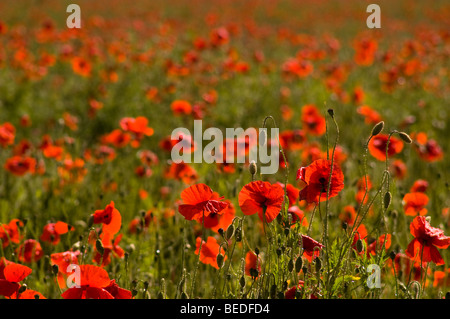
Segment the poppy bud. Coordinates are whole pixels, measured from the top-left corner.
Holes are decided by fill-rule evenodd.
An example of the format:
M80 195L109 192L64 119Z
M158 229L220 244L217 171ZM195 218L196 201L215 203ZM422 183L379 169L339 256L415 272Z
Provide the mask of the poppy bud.
M316 272L320 272L320 271L322 267L322 263L321 259L317 257L316 259L315 257L315 268Z
M291 272L292 272L294 267L294 263L292 259L290 259L288 263L288 271Z
M328 114L333 118L334 118L334 110L330 108L330 109L327 110Z
M224 232L223 228L219 228L218 231L218 232L222 237L224 233Z
M305 276L308 272L308 269L305 265L304 267L303 265L302 270Z
M19 294L22 293L27 289L27 285L25 284L24 284L19 288L18 292Z
M384 121L382 121L378 123L373 127L371 134L371 136L375 136L377 135L383 130L384 126Z
M393 262L396 256L396 253L393 251L391 251L390 254L390 258Z
M57 275L59 271L59 266L55 264L53 265L52 266L52 271L55 276Z
M236 230L235 237L237 242L241 242L242 238L242 232L240 227L239 226Z
M348 226L349 225L345 222L342 223L342 228L345 230L347 230Z
M406 143L410 144L412 143L412 139L411 138L407 133L403 132L399 132L398 134L401 139Z
M222 268L224 260L224 256L223 255L219 253L216 258L217 264L219 268Z
M226 232L226 239L228 240L232 238L234 234L235 229L232 223L228 228Z
M298 274L302 268L303 264L303 262L301 257L302 256L298 257L295 263L295 269Z
M385 193L384 200L384 208L387 209L389 207L391 200L392 197L390 192L389 191Z
M360 253L363 251L363 243L361 239L358 239L356 243L356 247L359 254Z
M245 278L246 277L242 276L239 281L239 283L242 288L245 287Z
M250 163L249 170L251 175L254 176L257 172L257 166L255 161L253 159Z
M254 252L255 252L256 255L259 255L260 252L258 247L256 247Z
M98 252L102 255L104 254L104 249L103 244L100 239L97 239L96 242L96 248Z

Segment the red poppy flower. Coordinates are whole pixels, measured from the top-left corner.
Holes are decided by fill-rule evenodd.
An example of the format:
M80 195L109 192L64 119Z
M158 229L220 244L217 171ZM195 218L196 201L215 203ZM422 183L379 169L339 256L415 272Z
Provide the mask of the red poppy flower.
M392 235L388 234L386 236L382 235L376 240L369 245L368 245L367 249L367 253L368 255L370 254L374 256L380 251L383 249L385 251L390 248L391 244L391 236ZM384 244L384 249L383 247Z
M21 245L17 248L17 252L19 261L25 263L31 263L31 262L40 260L44 255L43 249L42 248L39 242L33 239L28 239Z
M0 295L4 296L9 297L16 293L20 287L18 283L28 276L32 271L32 269L26 266L12 262L3 257L0 260Z
M18 219L13 219L7 224L0 224L0 239L2 243L3 248L6 248L9 244L11 242L18 244L20 241L22 237L19 232L19 227L23 227L23 225L24 225L22 221Z
M425 207L428 203L429 199L427 195L423 193L419 192L415 192L413 193L408 193L404 196L403 201L403 205L405 210L405 214L409 216L415 216L418 214L422 216L427 214L427 210Z
M135 118L127 117L121 119L120 124L121 128L126 132L130 132L134 134L135 140L133 140L131 145L134 147L138 147L141 140L144 136L153 136L154 132L153 128L147 126L148 122L148 118L141 116Z
M277 184L270 184L269 182L255 181L244 186L240 191L238 199L240 208L245 215L251 215L257 213L261 221L269 223L273 221L281 211L281 207L283 202L284 194L283 188Z
M22 176L28 173L34 174L36 167L36 160L33 158L26 156L14 156L12 157L7 159L5 163L4 168L8 171L17 176Z
M428 181L421 179L419 179L415 181L413 185L410 189L411 194L412 193L416 192L420 192L425 193L428 188L429 184Z
M121 148L129 144L129 143L131 139L131 135L120 130L121 129L115 129L117 130L113 130L111 133L104 135L101 139L102 143L115 145L113 146Z
M312 135L319 136L323 135L326 131L326 122L324 117L320 113L316 106L311 104L312 105L306 105L302 107L302 111L301 120L304 128L306 132Z
M436 141L432 139L428 139L427 134L423 132L418 132L420 133L415 133L411 134L411 138L415 141L414 147L420 158L427 162L433 162L442 160L444 155L442 149Z
M393 161L391 165L391 170L393 171L393 175L397 178L399 179L403 179L406 177L407 171L407 167L405 163L401 160L399 159L397 159Z
M192 113L192 108L191 104L187 101L183 100L176 100L171 103L171 109L174 115L188 115Z
M200 261L205 264L208 264L217 269L219 269L217 262L217 257L219 253L223 255L226 253L220 246L217 241L214 237L209 236L207 239L207 242L202 242L201 250L200 255ZM200 242L203 240L199 237L197 237L196 242L196 249L195 254L198 255L200 248ZM226 255L224 259L226 261ZM220 252L219 250L220 247Z
M114 299L111 293L104 289L110 285L111 281L107 272L102 268L97 266L91 265L80 265L80 287L74 287L70 288L63 292L61 296L65 299Z
M120 230L122 222L122 218L120 213L114 206L114 202L112 201L102 210L96 210L93 215L93 223L96 224L102 223L102 231L110 234L111 235L115 234Z
M304 227L308 227L308 222L304 213L298 206L291 206L290 208L289 206L288 212L292 217L292 221L293 225L290 227L295 227L295 225L297 222L297 220L300 224L300 225Z
M211 213L204 217L204 227L212 230L216 232L221 228L224 230L226 230L233 220L235 216L235 209L231 202L225 199L225 202L229 205L225 209L218 213ZM203 223L201 215L196 215L198 216L194 218L199 224ZM220 199L220 195L214 192L212 199Z
M364 105L357 108L357 112L365 117L365 123L368 124L376 124L383 120L379 113L374 110L370 107L366 105Z
M85 59L80 57L74 57L72 60L72 68L74 72L75 73L80 75L84 77L89 77L91 73L92 67L90 63Z
M372 156L381 161L386 161L386 148L389 136L390 135L384 134L378 134L371 139L368 146L369 151ZM400 153L404 145L402 141L398 139L393 136L391 136L389 140L389 144L387 152L389 158L390 157L399 153Z
M113 240L112 236L108 233L102 233L100 236L101 240L104 250L103 255L95 249L95 254L92 262L99 264L103 267L109 265L111 262L111 253L115 257L120 259L124 257L124 251L119 245L122 238L123 234L120 234Z
M291 151L300 150L303 146L306 141L306 136L305 131L301 130L297 129L299 130L290 130L281 132L279 136L280 140L280 144L282 148L288 151Z
M261 272L261 267L262 261L261 257L256 255L256 254L251 251L250 251L246 253L245 262L245 274L249 276L256 277L258 277ZM256 275L256 276L253 275L257 274Z
M69 228L69 224L59 221L55 223L50 223L44 226L43 233L40 238L41 242L42 241L48 242L54 245L58 244L60 240L60 235L67 233L70 230L74 230L74 226Z
M307 77L309 75L313 72L314 68L313 64L309 61L302 58L301 59L295 58L290 58L282 64L282 71L285 76L290 76L292 75L301 78Z
M188 164L183 162L179 163L171 163L170 167L165 171L164 176L166 178L176 179L182 181L186 184L192 184L196 182L198 178L198 174L197 171Z
M10 299L29 299L33 300L38 299L47 299L46 297L41 294L41 293L34 290L28 289L26 289L26 290L20 293L16 292L10 296Z
M58 267L57 281L60 288L62 289L66 288L66 276L72 272L67 272L69 265L74 264L78 264L78 258L80 254L80 250L74 251L69 250L69 251L62 252L58 253L54 253L50 255L50 261L52 265L57 265Z
M15 128L11 123L7 122L0 125L0 146L5 147L14 143L15 135Z
M356 52L355 53L354 59L357 64L363 66L368 66L372 64L373 62L375 57L375 53L378 47L378 43L373 39L372 39L362 38L364 39L359 39L354 41L354 48Z
M114 298L115 299L133 299L131 291L125 289L120 287L119 286L115 281L116 280L111 280L110 284L106 287L103 289L109 292Z
M320 159L315 161L309 166L300 168L297 173L297 180L301 179L302 184L306 185L300 192L299 200L305 200L309 203L316 202L327 199L327 193L331 168L331 161L329 160ZM338 164L334 162L331 180L330 189L328 198L331 198L337 195L344 187L344 176Z
M299 197L299 194L300 190L292 185L293 184L287 184L286 191L287 196L289 201L289 207L295 205ZM280 186L284 188L285 185L281 183L277 182Z
M416 216L410 225L410 232L415 237L409 244L405 253L416 262L433 262L437 265L443 265L444 261L437 248L446 249L450 244L450 237L444 235L444 231L438 228L433 228L424 216Z
M341 212L339 215L339 219L343 222L347 223L350 227L351 226L355 223L357 214L355 209L354 206L348 205L343 207Z
M183 204L179 205L178 210L187 220L202 218L212 213L217 214L222 212L228 205L226 202L221 201L221 197L217 199L210 187L205 184L200 183L189 187L182 191L181 196L182 201L183 199Z
M313 258L318 257L320 254L320 250L325 246L322 244L310 237L305 235L302 235L302 240L301 238L302 244L302 248L306 258L309 262L311 262Z

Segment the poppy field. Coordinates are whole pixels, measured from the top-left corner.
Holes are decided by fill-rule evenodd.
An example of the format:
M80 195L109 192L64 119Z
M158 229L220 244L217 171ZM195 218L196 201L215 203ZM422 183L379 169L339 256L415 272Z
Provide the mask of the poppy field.
M54 0L0 2L0 299L441 299L450 297L450 202L449 198L450 72L450 4L446 1L379 1L381 27L368 28L368 1L276 0L171 0L159 1L79 0L81 28L68 28L68 3ZM211 142L203 134L203 145L187 134L171 134L178 127L194 132L194 121L201 121L203 130L215 128L224 133L229 129L257 129L257 141L244 134L224 138L211 154L221 161L176 161L172 155L178 145L191 159ZM276 173L264 173L267 162L249 159L252 148L275 146Z

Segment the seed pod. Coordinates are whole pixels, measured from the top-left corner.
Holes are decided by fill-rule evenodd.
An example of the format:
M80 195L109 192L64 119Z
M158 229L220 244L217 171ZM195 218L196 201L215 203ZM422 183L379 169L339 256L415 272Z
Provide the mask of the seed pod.
M386 210L389 206L391 201L392 196L390 192L389 191L385 193L384 200L384 207Z
M371 136L375 136L377 135L383 130L384 126L384 121L382 121L378 123L373 127L371 134Z
M219 253L217 256L216 260L217 262L218 267L221 268L222 268L224 260L224 256L223 255Z
M363 243L361 239L358 239L357 243L356 241L356 246L358 253L361 253L363 250Z
M330 108L330 109L327 110L328 114L333 118L334 118L334 110Z
M411 144L413 142L411 138L407 133L403 132L399 132L398 134L401 139L405 142L409 144Z
M235 230L235 228L232 223L228 228L226 232L226 239L229 240L233 237Z
M255 252L256 255L259 255L260 253L259 249L260 248L256 247L254 252Z
M298 274L299 273L303 266L303 262L301 257L302 256L298 257L295 263L295 270Z
M294 267L294 263L292 259L290 259L290 261L288 263L288 271L291 272L292 272Z
M252 176L256 175L257 171L257 166L255 161L253 159L250 163L249 168L250 173Z

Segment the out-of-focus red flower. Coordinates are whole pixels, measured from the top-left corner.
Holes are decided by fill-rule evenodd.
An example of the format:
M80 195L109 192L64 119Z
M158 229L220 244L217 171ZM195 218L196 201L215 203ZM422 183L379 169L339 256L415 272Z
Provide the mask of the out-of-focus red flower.
M171 103L171 109L174 115L188 115L192 113L192 108L191 104L187 101L183 100L176 100Z
M315 202L319 202L319 200L326 200L330 174L331 170L331 161L329 160L320 159L315 161L307 167L301 167L297 173L297 180L300 180L304 187L300 192L299 200L305 200L309 203ZM337 195L344 187L344 176L339 166L335 162L333 165L333 171L331 177L331 183L328 197L331 198Z
M428 203L429 199L427 195L423 193L419 192L416 192L412 193L407 193L403 198L403 205L405 212L406 215L410 216L414 216L418 215L422 216L427 214L427 210L425 207Z
M28 263L34 262L39 260L44 256L44 252L39 242L33 239L28 239L22 244L18 247L16 252L17 252L19 262Z
M280 144L283 149L289 151L294 151L302 149L303 146L306 141L306 136L305 131L301 130L288 130L280 133L279 137L280 139Z
M319 136L323 135L326 131L326 122L324 117L320 113L316 106L312 104L306 105L302 107L301 121L305 130L307 133L315 136Z
M305 235L302 235L301 242L301 246L303 250L303 252L306 258L309 262L312 262L313 257L317 257L320 255L320 251L324 246L324 245L310 237Z
M354 61L359 65L363 66L367 66L371 65L374 61L376 50L377 52L378 44L374 39L363 38L354 41L354 46L355 52Z
M84 77L88 77L91 75L92 67L91 63L87 60L85 58L79 57L74 57L72 60L72 68L74 72L75 73L80 75Z
M257 256L254 252L250 251L246 253L245 262L245 273L246 275L251 276L257 278L261 272L262 259L259 255Z
M355 223L357 214L355 209L354 206L350 205L347 205L343 207L340 214L339 215L339 219L343 222L344 222L348 224L348 226L352 226Z
M5 147L14 143L15 135L15 128L11 123L7 122L0 125L0 146Z
M358 115L359 114L360 114L364 116L366 125L367 124L376 124L381 121L382 121L382 118L380 114L367 105L364 105L357 108Z
M295 187L291 184L287 184L286 190L286 194L288 198L289 203L289 207L290 207L296 204L299 198L299 195L300 189L299 189ZM284 190L285 186L285 185L279 182L276 183L281 186Z
M433 162L442 160L444 156L443 150L436 141L432 139L428 139L427 134L423 132L414 133L410 135L414 142L414 148L418 154L420 158L427 162Z
M271 184L270 182L254 181L244 186L241 190L238 197L239 205L242 211L246 215L251 215L257 213L262 222L269 223L273 221L281 211L281 206L283 201L284 193L283 188L277 184Z
M412 193L416 192L420 192L425 193L428 188L429 184L428 181L421 179L419 179L415 181L413 185L410 189L411 194Z
M198 175L197 171L188 164L183 162L179 163L171 163L170 167L169 168L165 170L164 175L165 178L175 179L183 181L184 183L189 185L195 183L198 179Z
M378 160L382 161L386 161L386 147L387 149L387 153L388 157L390 157L400 153L403 148L404 144L402 141L393 136L389 137L389 135L385 134L378 134L371 139L369 143L368 147L370 154ZM389 139L389 145L387 144Z
M383 234L376 240L369 245L368 245L367 249L367 253L368 255L370 254L374 256L380 251L384 249L384 251L385 251L390 248L391 244L391 235L389 234L385 235Z
M219 27L219 28L212 30L210 36L210 41L212 46L215 47L221 46L228 43L229 41L230 36L228 30L224 27Z
M217 257L219 253L223 255L226 253L220 246L215 238L211 236L207 237L207 242L202 241L201 237L197 237L196 242L196 249L195 254L198 255L200 248L200 243L202 242L200 254L200 261L205 264L208 264L217 269L219 269L217 262ZM225 256L224 261L228 258Z
M35 173L36 167L36 161L34 158L27 156L14 156L7 159L4 165L4 168L11 173L17 176L22 176L28 173L32 174Z
M291 227L295 227L295 225L298 221L302 227L308 227L308 222L304 213L298 206L290 206L288 210L288 215L289 213L292 217L292 223L293 223Z
M44 226L43 232L40 238L41 241L50 243L53 245L57 245L60 241L60 235L67 233L70 230L74 230L74 227L70 226L66 223L61 221L59 221L55 223L50 223Z
M6 248L9 244L11 242L18 244L22 238L22 236L19 231L19 227L23 227L23 225L24 225L22 221L18 219L13 219L7 224L0 224L0 239L2 243L3 248Z
M399 179L403 179L406 177L407 171L407 167L405 163L400 159L395 159L391 164L391 170L393 171L393 175L397 178Z
M444 235L444 231L438 228L435 228L430 225L425 216L416 216L410 225L410 231L414 238L408 245L406 252L406 255L413 259L415 263L426 262L433 262L437 265L443 265L444 261L437 248L446 249L450 244L450 237Z

